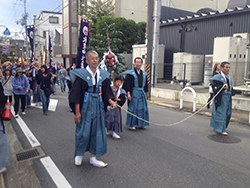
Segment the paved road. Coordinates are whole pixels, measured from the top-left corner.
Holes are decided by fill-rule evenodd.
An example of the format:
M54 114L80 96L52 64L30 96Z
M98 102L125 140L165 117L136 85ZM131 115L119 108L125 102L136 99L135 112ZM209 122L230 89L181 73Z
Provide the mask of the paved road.
M73 115L69 111L67 103L67 93L59 93L51 97L59 100L55 113L50 111L48 116L44 116L41 109L32 107L26 110L27 115L22 117L30 129L41 144L41 147L47 156L50 156L58 168L72 187L77 188L88 187L122 187L150 187L174 187L178 188L223 187L231 188L240 187L249 187L250 183L250 149L249 145L250 141L250 128L244 125L234 124L231 123L228 131L229 137L218 137L209 126L210 118L197 115L187 121L172 127L151 125L146 130L142 129L134 131L130 131L123 126L122 140L115 140L108 136L108 153L99 159L109 163L108 167L103 169L96 168L89 165L89 154L85 155L82 167L75 167L73 158L74 150L74 130ZM189 114L156 106L150 105L150 120L154 122L165 124L177 122L188 116ZM32 164L42 186L52 188L56 186L39 159L33 159ZM12 119L12 123L25 150L31 147L29 143L16 122ZM127 114L123 113L123 124ZM214 141L215 138L220 142Z

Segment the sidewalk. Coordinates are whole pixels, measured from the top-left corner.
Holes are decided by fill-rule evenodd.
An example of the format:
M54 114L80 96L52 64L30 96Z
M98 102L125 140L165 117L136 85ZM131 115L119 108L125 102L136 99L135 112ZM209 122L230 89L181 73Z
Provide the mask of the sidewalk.
M16 155L18 153L23 152L23 149L10 122L4 122L6 129L8 140L9 146L10 160L10 164L7 168L7 171L0 175L0 188L19 188L23 187L34 188L39 188L41 187L40 183L33 170L32 165L32 160L22 161L18 162ZM163 98L155 97L151 97L149 104L156 105L177 110L193 113L193 102L183 102L183 109L180 109L180 101L178 100ZM247 111L237 110L233 109L231 121L234 122L249 125L248 120L249 122L249 112ZM200 115L211 116L211 110L207 110L206 107L199 112ZM197 104L196 111L197 111L205 105Z
M0 174L0 188L25 188L41 188L40 183L32 168L32 161L22 161L18 162L17 159L16 154L24 151L20 143L12 126L11 122L7 122L5 121L4 123L6 131L8 141L9 149L10 161L10 165L6 168L8 169L4 173Z
M191 102L183 102L183 107L184 108L180 109L180 101L178 100L169 99L156 97L151 97L151 100L150 104L158 105L161 106L169 108L187 112L194 113L193 110L193 103ZM240 110L232 109L232 116L230 121L233 122L249 125L249 112ZM202 109L198 114L207 116L211 116L211 114L212 110L207 110L206 106L205 108ZM196 112L201 109L204 105L197 103L196 108Z

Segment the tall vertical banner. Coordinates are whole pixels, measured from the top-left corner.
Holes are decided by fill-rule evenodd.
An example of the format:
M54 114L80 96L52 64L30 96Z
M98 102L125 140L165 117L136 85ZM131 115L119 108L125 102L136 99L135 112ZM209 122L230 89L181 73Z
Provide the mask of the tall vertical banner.
M51 37L49 34L49 42L48 46L49 56L49 61L50 65L52 65L52 61L53 57L52 52L52 48Z
M28 27L27 28L27 34L30 42L32 54L31 59L31 63L35 62L34 61L34 47L33 49L34 45L33 47L34 40L33 42L34 31L34 27L30 27L32 26Z
M87 65L86 60L86 55L87 51L86 48L89 42L88 32L89 30L89 24L87 20L84 20L81 18L80 32L79 37L78 49L77 60L76 68L86 68Z

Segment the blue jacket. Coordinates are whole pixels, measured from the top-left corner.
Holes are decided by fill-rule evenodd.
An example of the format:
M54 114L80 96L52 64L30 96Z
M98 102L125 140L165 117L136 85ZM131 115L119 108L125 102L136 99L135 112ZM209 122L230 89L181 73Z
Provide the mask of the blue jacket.
M13 77L11 81L13 89L12 92L16 95L26 95L26 91L27 89L30 90L30 88L28 80L26 76L22 75L21 78L19 78L15 76ZM23 90L21 91L20 89L22 86Z

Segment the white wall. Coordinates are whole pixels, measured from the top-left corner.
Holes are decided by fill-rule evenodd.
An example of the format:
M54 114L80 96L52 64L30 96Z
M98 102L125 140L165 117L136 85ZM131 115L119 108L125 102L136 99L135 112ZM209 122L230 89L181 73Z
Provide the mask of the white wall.
M48 42L48 31L50 34L51 38L52 46L54 46L54 37L56 36L55 32L56 28L62 28L62 14L57 14L52 12L50 13L41 11L41 13L37 18L35 21L35 27L37 31L35 38L35 44L37 44L37 46L35 50L35 55L37 59L38 57L41 49L42 54L43 52L45 47L47 50ZM59 22L57 23L51 23L49 22L49 18L50 16L57 17L59 18ZM44 38L43 33L45 30L47 38Z
M147 22L147 0L115 0L115 17L124 17L127 19L131 19L135 21L135 22L139 22L143 21ZM165 6L169 6L170 4L170 7L184 10L193 12L197 12L199 9L204 8L209 8L224 11L226 10L229 0L162 0L162 5ZM134 14L130 14L133 10Z

